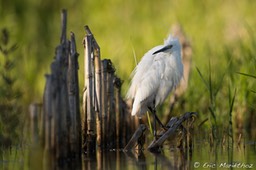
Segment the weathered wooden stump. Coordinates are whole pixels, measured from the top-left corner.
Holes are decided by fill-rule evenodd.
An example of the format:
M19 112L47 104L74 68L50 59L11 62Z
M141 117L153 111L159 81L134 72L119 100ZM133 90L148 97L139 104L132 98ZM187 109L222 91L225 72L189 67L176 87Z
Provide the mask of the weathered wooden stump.
M152 152L159 152L162 147L163 144L166 140L174 135L175 135L176 130L182 127L182 123L187 120L197 115L197 113L195 112L186 112L186 113L182 115L179 117L174 117L170 119L166 126L169 129L163 133L157 140L152 141L152 143L148 146L148 150Z
M142 124L140 124L140 125L135 132L130 140L126 146L125 145L124 151L128 151L132 149L135 146L137 145L135 144L139 145L139 149L142 149L145 139L144 133L147 128L146 125Z

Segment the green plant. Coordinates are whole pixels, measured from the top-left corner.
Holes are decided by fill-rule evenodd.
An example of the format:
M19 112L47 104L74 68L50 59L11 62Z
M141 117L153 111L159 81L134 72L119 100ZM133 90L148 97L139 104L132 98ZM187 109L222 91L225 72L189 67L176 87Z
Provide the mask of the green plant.
M210 104L208 108L212 119L209 119L214 121L211 121L212 133L215 140L217 137L217 127L218 123L217 118L217 112L216 114L217 107L216 105L217 95L220 91L222 84L223 86L223 81L225 74L221 75L220 78L219 82L215 83L214 82L212 78L212 75L211 64L209 61L209 67L208 80L205 78L197 66L196 69L199 75L205 86L206 87L209 94L210 100Z
M245 73L237 72L239 74L247 77L256 79L256 76L254 75ZM256 91L251 89L250 91L254 93L256 93Z
M0 51L0 108L0 146L9 146L15 143L19 135L19 129L20 122L21 108L20 101L22 92L20 88L15 86L17 78L12 74L14 74L16 58L12 55L17 49L17 44L10 45L9 34L8 30L4 28L1 30Z

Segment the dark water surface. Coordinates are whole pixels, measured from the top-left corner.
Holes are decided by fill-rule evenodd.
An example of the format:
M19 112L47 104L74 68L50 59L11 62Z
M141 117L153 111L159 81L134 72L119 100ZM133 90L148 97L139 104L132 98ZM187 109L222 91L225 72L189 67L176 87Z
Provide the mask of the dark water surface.
M256 169L256 142L248 142L240 145L226 146L211 146L206 142L202 142L199 144L194 144L193 149L190 150L186 149L184 150L176 148L170 148L169 146L165 145L161 153L155 154L145 150L141 152L134 150L130 152L123 152L122 150L102 151L98 151L93 155L89 157L85 155L82 156L82 161L73 159L71 160L65 160L58 169L85 169L93 170L96 169L122 170L147 169L160 169L158 170L167 169L232 169ZM0 169L12 169L16 170L21 169L51 169L48 167L43 167L42 154L35 149L27 149L16 147L9 149L2 149L0 153Z

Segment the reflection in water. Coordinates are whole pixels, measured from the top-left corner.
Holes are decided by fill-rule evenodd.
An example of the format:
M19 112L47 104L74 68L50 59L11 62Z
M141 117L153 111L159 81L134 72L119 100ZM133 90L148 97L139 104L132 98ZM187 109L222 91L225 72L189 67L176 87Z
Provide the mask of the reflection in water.
M206 144L202 145L202 143L194 146L193 150L173 148L170 149L164 148L161 153L152 153L146 150L141 151L135 150L128 152L123 152L122 150L110 151L97 151L96 155L92 158L83 157L82 165L82 169L114 169L118 170L129 169L133 170L136 169L142 169L140 170L149 169L159 170L166 169L193 169L212 168L220 166L229 166L230 162L243 163L252 165L255 167L256 165L253 165L256 159L256 149L255 145L248 145L245 147L226 147L228 146L223 147L219 145L214 147L210 147L210 145Z
M138 150L138 152L133 152L131 151L125 152L126 157L130 159L138 169L143 169L141 170L147 169L146 162L146 158L142 150Z
M159 170L166 169L201 169L218 168L222 169L231 165L238 166L248 167L252 166L251 170L256 168L256 142L245 143L245 145L237 146L235 143L234 146L227 146L216 145L211 147L208 142L199 142L193 146L193 152L188 150L184 150L176 148L168 148L164 147L161 153L155 154L145 150L141 151L133 150L130 152L124 152L120 150L103 151L98 149L97 152L89 156L84 153L81 159L70 158L68 159L64 159L58 162L54 160L53 165L47 167L44 161L42 152L38 148L28 149L21 148L5 149L0 149L0 169L11 169L15 170L22 169L38 169L36 170L44 169L51 170L49 169L78 170L82 169L85 170L99 170L103 169L110 170L126 170L142 169L140 170L149 169Z
M127 152L123 152L122 150L112 151L102 151L98 150L94 156L91 155L90 157L84 155L82 163L83 170L102 169L115 169L119 170L128 169L139 169L143 170L148 168L157 170L158 169L188 169L190 164L192 154L182 150L178 149L169 150L165 149L163 153L152 153L146 150L142 151L135 150Z
M187 150L177 149L173 149L171 150L163 150L163 152L162 153L154 154L155 162L154 169L188 169L189 167L192 154L188 154Z

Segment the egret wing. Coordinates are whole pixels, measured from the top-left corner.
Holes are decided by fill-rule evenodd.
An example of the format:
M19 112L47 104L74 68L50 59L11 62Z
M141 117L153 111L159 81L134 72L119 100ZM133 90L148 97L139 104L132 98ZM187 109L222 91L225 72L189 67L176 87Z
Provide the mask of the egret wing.
M161 46L157 46L150 50L144 55L139 63L134 70L131 75L133 77L131 83L130 87L127 93L127 98L134 99L135 97L136 92L138 88L138 86L141 82L143 76L145 76L145 72L146 74L151 67L152 67L154 58L155 57L158 55L153 55L154 52L163 47L163 45L159 45Z
M148 106L152 105L153 101L155 98L159 89L165 68L164 58L157 56L159 57L155 57L152 61L152 63L148 69L149 70L145 70L144 74L141 74L141 78L136 81L136 85L134 91L135 95L134 96L134 101L133 106L132 115L138 114L140 115L144 113L141 113L146 111Z

